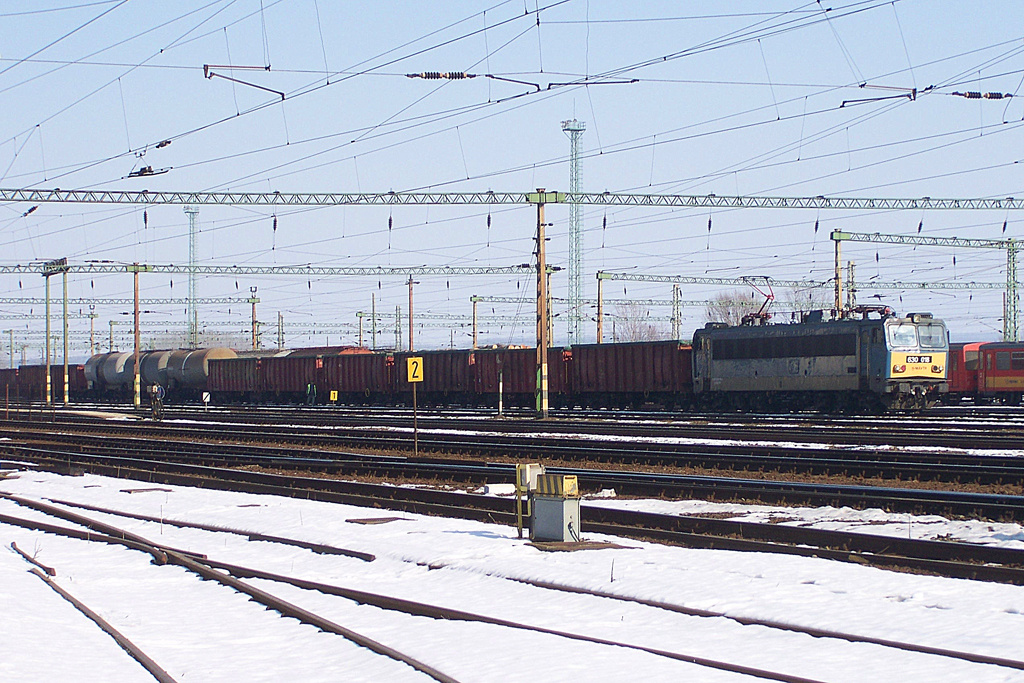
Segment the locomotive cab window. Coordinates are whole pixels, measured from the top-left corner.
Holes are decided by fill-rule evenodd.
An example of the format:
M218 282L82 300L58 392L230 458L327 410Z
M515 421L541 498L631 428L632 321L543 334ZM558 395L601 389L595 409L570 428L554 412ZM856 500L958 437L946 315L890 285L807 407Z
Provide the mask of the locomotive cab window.
M889 345L894 348L915 347L918 345L918 340L917 329L915 325L908 323L896 324L887 326Z
M965 351L964 356L965 360L964 365L965 370L970 371L977 371L979 368L979 361L980 351Z
M946 346L946 333L943 325L931 323L929 324L922 324L918 326L918 332L921 346L925 348L942 348Z

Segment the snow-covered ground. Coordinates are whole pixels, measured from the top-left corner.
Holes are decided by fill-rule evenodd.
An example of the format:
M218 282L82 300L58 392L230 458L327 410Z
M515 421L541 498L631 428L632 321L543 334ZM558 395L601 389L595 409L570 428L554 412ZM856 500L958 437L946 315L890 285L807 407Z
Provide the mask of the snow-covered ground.
M216 533L79 510L81 514L113 524L160 543L202 553L214 559L322 582L582 634L827 681L1024 681L1023 670L737 623L732 619L689 616L628 602L537 588L508 579L536 579L719 612L1019 660L1024 658L1024 588L890 572L854 564L791 556L678 548L591 535L588 540L615 540L625 547L562 553L540 552L507 527L285 498L141 483L94 476L70 477L25 470L0 480L0 491L37 499L59 499L173 519L222 525L374 553L373 562ZM156 566L141 552L46 534L0 523L0 681L144 681L153 679L101 631L29 571L30 565L10 549L11 542L57 571L56 582L104 617L179 681L425 681L429 678L402 664L263 608L243 595L172 566ZM412 617L272 582L253 580L253 584L415 657L461 681L732 681L752 678L639 651L486 624ZM848 510L779 508L687 502L619 500L607 495L586 504L623 506L673 514L724 513L740 518L928 538L948 535L972 541L1024 547L1022 527ZM7 500L0 500L0 513L72 526ZM400 516L400 520L370 525L349 520Z

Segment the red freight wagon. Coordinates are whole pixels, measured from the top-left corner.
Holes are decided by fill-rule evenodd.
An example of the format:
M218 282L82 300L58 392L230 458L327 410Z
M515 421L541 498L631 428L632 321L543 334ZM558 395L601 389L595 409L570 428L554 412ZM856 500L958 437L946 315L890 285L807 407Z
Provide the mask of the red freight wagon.
M365 354L370 352L361 347L318 347L293 350L285 355L277 355L262 359L260 365L260 382L263 392L269 396L278 396L317 402L325 402L329 399L330 383L325 361L330 358L352 354ZM310 386L315 393L310 394Z
M17 384L18 372L18 368L4 368L0 370L0 391L6 400L15 400L19 398L19 388Z
M241 356L235 358L211 359L208 364L209 372L207 383L208 390L215 396L228 400L236 400L254 397L259 392L258 373L259 364L262 358Z
M473 361L473 352L467 349L454 350L394 353L394 365L393 380L396 394L411 394L411 386L407 380L407 359L411 357L423 357L423 380L417 388L418 399L426 403L434 402L443 403L474 403Z
M374 353L361 349L346 354L324 357L324 368L325 386L319 390L328 392L320 398L330 399L330 391L339 391L339 401L352 402L378 402L387 400L390 396L393 383L391 375L392 366L388 364L388 355L383 353Z
M23 400L36 401L45 400L45 365L22 365L19 369L17 381L20 398ZM64 379L61 376L61 385Z
M474 352L475 390L478 400L487 405L496 405L499 386L499 368L501 373L503 401L506 405L528 407L534 406L537 381L537 358L535 348L498 348L494 349L479 349ZM572 357L570 352L561 348L550 348L548 355L548 377L549 403L553 406L564 406L567 397Z
M0 368L0 387L9 386L13 389L13 388L16 383L18 372L18 368Z
M578 399L586 405L638 406L646 402L657 403L666 407L688 404L692 396L692 354L690 346L674 341L579 345L572 348L572 388Z
M68 373L69 391L71 396L80 395L88 389L88 384L85 378L84 364L69 364L68 369ZM54 386L60 386L59 394L55 391L55 396L59 395L63 398L63 365L51 366L51 373Z
M16 376L17 392L12 385L11 396L17 394L21 399L37 401L45 400L46 392L46 365L22 365L18 370ZM51 385L51 399L55 402L63 402L64 396L64 369L63 364L55 364L50 366ZM72 396L85 391L87 387L84 375L84 365L68 365L68 374L69 392Z
M258 364L260 390L268 397L305 396L309 385L316 383L315 358L289 355L262 358Z

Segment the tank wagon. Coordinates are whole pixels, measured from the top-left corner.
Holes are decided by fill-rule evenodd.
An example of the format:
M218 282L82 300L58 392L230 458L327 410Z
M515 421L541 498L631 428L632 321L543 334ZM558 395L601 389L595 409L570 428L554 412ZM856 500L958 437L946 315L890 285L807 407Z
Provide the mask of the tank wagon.
M169 400L193 400L199 398L199 393L206 390L210 361L216 359L234 358L238 354L233 350L224 346L205 349L141 351L139 355L140 383L144 394L146 388L155 385L164 386ZM88 359L83 368L84 389L96 397L121 398L130 395L133 391L135 369L134 362L134 352L112 352L95 355Z

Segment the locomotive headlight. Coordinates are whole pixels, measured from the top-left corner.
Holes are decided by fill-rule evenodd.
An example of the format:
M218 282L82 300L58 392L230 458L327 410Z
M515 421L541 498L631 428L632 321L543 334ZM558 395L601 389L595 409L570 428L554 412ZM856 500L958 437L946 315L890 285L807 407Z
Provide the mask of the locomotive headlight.
M893 373L902 373L906 371L906 366L907 365L904 364L900 365L893 365L892 369Z
M931 370L932 372L937 374L940 373L944 372L945 368L941 365L932 365Z

